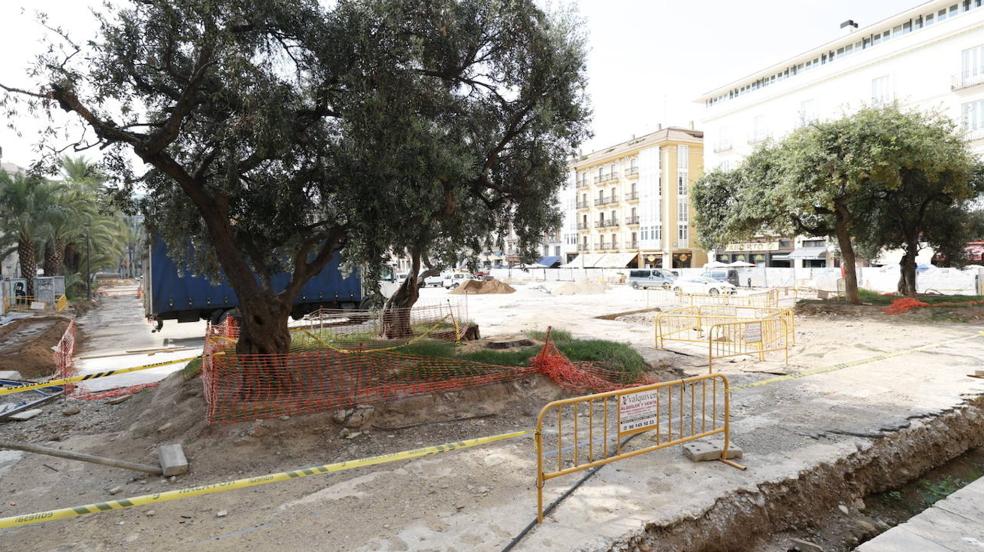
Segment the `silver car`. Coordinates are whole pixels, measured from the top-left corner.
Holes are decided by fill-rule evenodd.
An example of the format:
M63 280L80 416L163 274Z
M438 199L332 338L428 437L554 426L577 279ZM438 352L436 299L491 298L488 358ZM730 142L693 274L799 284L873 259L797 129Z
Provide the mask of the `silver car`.
M647 269L630 270L628 282L633 289L660 288L669 289L672 285L676 278L669 270L653 268Z

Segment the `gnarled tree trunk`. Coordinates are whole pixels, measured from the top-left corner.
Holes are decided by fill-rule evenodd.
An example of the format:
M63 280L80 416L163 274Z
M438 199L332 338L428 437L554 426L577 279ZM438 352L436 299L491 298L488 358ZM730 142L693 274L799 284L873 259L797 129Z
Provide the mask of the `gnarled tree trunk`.
M902 295L913 297L916 295L916 258L918 250L918 243L907 243L905 246L905 251L900 261L900 278L898 284L898 292Z
M421 255L420 251L411 251L411 268L405 280L392 296L387 300L383 310L382 319L381 335L390 339L404 338L412 336L411 309L419 298L419 288L424 279L436 270L431 268L423 274L420 273Z
M853 304L860 304L856 267L856 257L849 232L849 226L851 218L848 209L843 205L837 202L835 212L835 231L841 253L845 284L845 291L848 301Z

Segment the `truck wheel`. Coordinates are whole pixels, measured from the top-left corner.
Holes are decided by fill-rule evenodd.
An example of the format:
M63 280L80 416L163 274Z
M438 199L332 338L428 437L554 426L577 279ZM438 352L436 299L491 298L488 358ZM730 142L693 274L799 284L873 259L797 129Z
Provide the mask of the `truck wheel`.
M721 294L719 290L715 288L711 288L708 292L709 295L714 296Z

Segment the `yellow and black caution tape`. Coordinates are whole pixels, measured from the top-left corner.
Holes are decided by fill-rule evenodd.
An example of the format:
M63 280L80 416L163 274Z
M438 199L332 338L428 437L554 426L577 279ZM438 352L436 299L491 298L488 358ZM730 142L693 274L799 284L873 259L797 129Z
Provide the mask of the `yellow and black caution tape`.
M196 356L165 361L132 367L118 369L98 372L58 379L50 380L45 382L23 385L15 387L4 388L0 388L0 396L17 393L83 381L111 376L126 373L133 372L170 365L189 362L201 357Z
M802 371L797 373L777 376L742 385L732 386L734 390L753 388L789 380L798 379L809 376L832 372L888 359L942 346L967 341L984 336L984 331L979 333L941 342L932 343L907 349L875 355L870 357Z
M253 477L122 499L4 518L0 518L0 529L74 518L83 515L159 503L265 485L309 476L339 472L364 467L412 459L434 454L474 447L494 442L516 438L529 434L528 430L520 431L455 442L381 455L372 457Z

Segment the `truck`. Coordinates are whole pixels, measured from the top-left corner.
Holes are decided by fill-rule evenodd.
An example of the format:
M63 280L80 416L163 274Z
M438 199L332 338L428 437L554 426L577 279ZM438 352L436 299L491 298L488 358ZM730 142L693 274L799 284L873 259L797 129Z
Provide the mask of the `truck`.
M217 323L234 312L238 305L238 297L224 276L217 283L206 276L193 274L187 266L180 267L169 255L163 240L156 236L150 236L142 286L144 307L146 318L157 325L154 331L159 331L165 320L175 320L180 323L207 320ZM365 297L359 270L353 270L347 275L340 270L340 257L336 255L323 270L307 282L295 299L291 315L295 320L321 308L353 309L359 307ZM273 285L277 291L283 291L290 279L290 273L278 273L273 276Z

